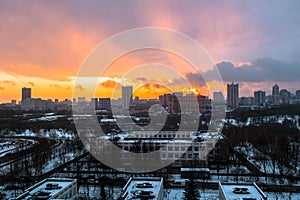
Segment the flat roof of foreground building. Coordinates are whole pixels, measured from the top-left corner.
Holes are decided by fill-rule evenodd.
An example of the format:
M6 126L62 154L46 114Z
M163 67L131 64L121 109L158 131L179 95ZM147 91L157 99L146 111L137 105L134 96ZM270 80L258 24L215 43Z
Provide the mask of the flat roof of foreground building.
M267 197L263 192L255 183L249 184L243 184L227 183L223 183L219 182L219 194L220 200L267 200Z
M159 200L163 199L163 178L159 177L132 177L134 178L130 178L126 185L124 187L122 191L122 195L119 199L125 200L134 199L148 199Z
M75 179L59 178L47 178L40 182L39 182L25 190L25 192L21 195L14 199L18 200L20 199L24 200L31 199L72 199L77 193L77 180Z

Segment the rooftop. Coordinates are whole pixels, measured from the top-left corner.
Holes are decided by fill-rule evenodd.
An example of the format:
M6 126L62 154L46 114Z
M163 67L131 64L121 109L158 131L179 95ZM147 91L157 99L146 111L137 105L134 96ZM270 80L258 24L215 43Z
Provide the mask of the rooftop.
M267 198L266 196L261 190L255 183L249 184L241 184L221 183L220 181L219 185L219 189L220 193L222 192L224 196L224 199L229 200L266 200Z
M38 199L49 199L54 196L55 196L61 192L61 191L70 186L76 182L76 179L55 178L54 178L47 178L49 179L44 179L44 180L36 184L25 190L25 193L24 193L15 199L31 199L34 197L38 197Z
M146 177L142 177L136 178L134 177L129 180L123 189L123 194L122 196L124 200L135 199L141 199L145 198L152 199L157 199L161 190L163 186L163 178L155 177L150 177L152 178Z
M136 142L136 140L141 140L145 141L149 140L148 142L160 143L164 143L177 142L182 143L186 142L187 143L191 143L192 141L199 142L209 140L219 140L224 139L224 137L220 132L216 131L208 131L199 133L195 132L187 131L162 131L157 133L156 131L134 131L129 133L109 134L105 136L101 136L98 138L106 140L116 139L120 142L125 142L130 143L130 141L132 142Z

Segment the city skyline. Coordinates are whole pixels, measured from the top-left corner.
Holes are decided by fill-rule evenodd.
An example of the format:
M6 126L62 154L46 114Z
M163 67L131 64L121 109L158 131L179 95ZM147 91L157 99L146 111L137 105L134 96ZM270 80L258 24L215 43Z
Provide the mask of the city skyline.
M153 90L157 89L161 91L157 92L154 96L143 96L143 93L141 93L141 88L138 88L138 89L134 91L134 96L138 96L145 99L150 99L157 98L161 95L163 94L167 94L175 92L183 92L186 94L190 94L192 93L201 95L208 96L212 99L213 99L213 94L209 95L206 92L208 91L203 92L196 90L198 89L186 91L171 91L162 87L161 88L157 88L158 86L154 84L147 84L142 87L147 87L148 89ZM7 103L11 102L11 100L21 101L22 99L22 93L19 92L23 88L30 88L34 91L29 93L35 98L51 99L53 100L57 99L62 101L66 99L70 99L70 101L73 97L72 95L68 96L60 97L60 95L55 96L46 96L40 95L39 97L39 93L35 91L35 86L31 85L24 85L19 87L18 89L18 93L15 98L9 99L8 97L5 101L3 98L6 94L2 92L0 96L0 104L3 103ZM272 89L275 84L279 85L280 89L285 89L287 90L292 94L296 95L296 92L300 90L300 87L296 87L296 89L292 90L289 88L283 87L275 82L268 88L260 88L258 87L252 90L254 91L250 93L244 93L246 92L242 90L240 86L240 82L235 82L239 84L239 96L242 97L252 97L256 91L264 91L266 92L265 96L268 97L266 96L272 95ZM98 95L97 94L93 97L102 98L108 98L117 99L122 97L122 92L120 89L121 84L112 83L111 84L109 81L105 84L110 84L111 90L116 90L106 95L108 96ZM227 92L226 84L225 83L224 84L224 91L225 92ZM231 84L233 82L228 82L227 84ZM224 94L224 98L226 96L225 93ZM87 97L90 98L94 98L92 97Z
M262 88L269 94L271 90L270 86L277 83L283 88L288 88L292 92L298 90L299 80L299 38L300 30L296 28L299 21L298 7L299 3L295 1L290 1L283 4L278 1L273 1L271 8L266 2L252 1L245 7L243 3L231 1L217 4L213 2L192 2L188 4L181 2L166 1L154 4L148 3L146 7L140 3L119 2L124 9L122 13L115 9L114 3L94 2L87 6L81 2L76 2L70 5L62 2L35 2L31 1L23 2L9 1L11 2L1 2L0 35L0 41L2 45L0 49L0 102L4 103L12 99L20 99L19 88L24 87L31 87L35 89L33 95L46 99L71 99L72 95L74 80L81 64L96 45L113 35L129 29L146 26L167 28L181 31L194 39L205 48L218 68L225 82L238 82L241 90L241 96L250 96L253 92ZM102 92L110 97L110 88L121 82L122 74L134 66L152 62L170 65L180 72L182 77L193 83L196 71L186 70L187 63L175 56L170 54L157 56L152 52L140 52L117 60L101 81ZM149 97L151 89L149 87L140 91L141 96ZM145 83L145 77L141 76L135 83ZM179 80L166 79L167 86ZM195 90L206 90L198 85L193 85ZM158 73L159 78L165 78ZM207 76L211 71L206 71ZM90 21L87 27L86 21ZM63 24L61 19L66 20ZM196 23L186 23L192 21ZM183 85L179 86L184 89Z
M181 96L186 96L193 95L198 96L198 95L207 97L210 99L215 100L215 93L221 93L216 95L217 101L220 101L220 98L224 98L227 102L229 97L233 99L229 99L228 106L236 108L239 104L243 105L242 98L252 98L252 105L258 105L263 106L264 102L266 101L268 97L273 98L269 101L275 105L279 103L281 96L286 95L283 93L289 93L289 98L291 97L296 99L300 99L300 88L294 92L292 92L287 88L281 88L278 84L272 85L270 93L266 93L266 90L262 89L257 90L248 96L240 96L239 82L232 82L227 84L226 94L219 91L215 92L210 96L212 97L199 93L192 91L187 92L189 93L179 92L172 92L162 93L156 97L146 98L136 95L136 91L133 90L133 86L128 85L126 86L122 86L120 91L114 93L120 93L119 97L115 95L110 97L97 96L91 97L81 96L73 97L69 99L67 98L63 99L53 98L55 99L48 98L42 100L55 100L56 102L76 99L76 100L88 102L92 102L96 99L101 99L122 100L122 105L124 108L128 107L131 103L130 102L137 99L143 99L148 100L155 99L159 100L162 96L174 94L178 94ZM20 92L21 96L20 100L16 99L12 99L8 102L4 102L6 103L17 102L21 103L26 100L35 99L42 99L41 97L32 95L32 88L28 87L22 87ZM232 88L229 91L228 88ZM115 90L120 89L119 87ZM129 94L132 93L132 96ZM164 101L161 103L164 104Z

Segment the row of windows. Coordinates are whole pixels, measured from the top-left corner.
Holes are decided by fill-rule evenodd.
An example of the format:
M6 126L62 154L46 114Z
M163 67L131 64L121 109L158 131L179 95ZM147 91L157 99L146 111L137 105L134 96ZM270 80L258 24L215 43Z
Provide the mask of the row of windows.
M206 157L206 153L187 153L180 155L182 154L176 153L162 153L161 156L162 159L176 159L180 158L191 159L205 159Z
M203 151L207 151L205 150L213 148L213 144L211 143L205 143L205 145L201 145L197 146L198 145L188 146L168 146L167 150L170 151L187 151L185 150L190 149L195 152Z
M162 153L161 156L163 158L173 158L171 159L176 158L186 158L190 159L195 158L199 158L199 154L197 153L192 153L194 154L190 153L181 155L178 153Z
M192 148L193 151L196 152L203 151L207 151L207 149L209 149L213 148L213 143L205 143L205 145L197 145L195 144L191 146L187 145L177 146L170 146L170 144L168 145L167 150L168 151L181 151L185 152L187 149ZM138 146L142 148L152 148L156 150L160 149L160 148L165 146L165 144L142 144L144 143L138 145ZM131 147L137 147L137 145L138 144L128 143L122 143L122 149L123 149L127 151L131 149ZM176 145L178 145L177 143Z
M138 134L136 135L140 138L192 138L193 134L187 133L185 134Z
M170 152L171 151L179 151L184 152L189 148L186 146L178 146L172 147L174 146L168 146L167 150ZM194 146L193 149L193 151L198 152L200 148L198 147L200 146Z

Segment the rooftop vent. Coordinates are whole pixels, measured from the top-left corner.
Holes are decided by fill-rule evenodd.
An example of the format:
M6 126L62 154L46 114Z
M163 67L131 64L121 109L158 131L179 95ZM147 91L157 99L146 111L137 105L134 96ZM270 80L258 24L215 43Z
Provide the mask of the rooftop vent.
M59 187L59 184L54 184L48 183L50 184L46 184L46 188L44 189L49 190L59 189L62 187Z
M154 199L155 197L152 193L154 192L150 191L139 191L137 195L135 197L143 200L146 199L144 200L149 199Z
M49 199L49 197L51 193L49 192L41 191L39 191L33 195L32 199L35 200Z
M241 188L237 187L233 189L233 193L238 194L249 194L249 192L248 188Z
M138 188L153 188L152 184L150 183L140 183L135 186Z

